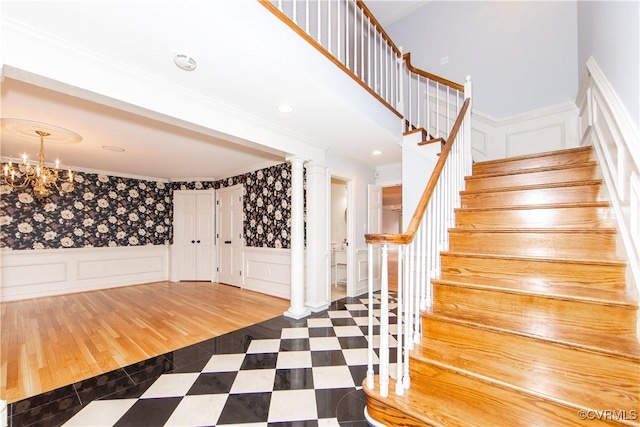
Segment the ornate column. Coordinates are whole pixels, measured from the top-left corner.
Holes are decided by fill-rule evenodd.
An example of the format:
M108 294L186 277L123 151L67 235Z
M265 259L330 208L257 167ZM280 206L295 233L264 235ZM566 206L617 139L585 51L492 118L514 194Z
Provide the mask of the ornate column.
M326 166L319 162L311 161L306 163L306 240L306 306L313 312L321 311L327 308L330 302L330 296L328 274L330 270L330 251L328 234L330 227L329 223L330 219L329 204L327 199L329 194L327 170Z
M292 166L291 203L291 272L290 295L290 307L284 314L285 316L298 319L308 316L311 312L304 306L304 292L305 288L304 265L304 257L305 253L304 242L304 189L303 160L299 158L290 158L289 160Z

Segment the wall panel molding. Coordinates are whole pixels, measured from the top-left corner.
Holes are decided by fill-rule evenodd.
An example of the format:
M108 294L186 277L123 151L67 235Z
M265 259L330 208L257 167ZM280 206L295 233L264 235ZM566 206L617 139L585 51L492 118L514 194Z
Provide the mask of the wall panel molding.
M169 280L168 260L169 256L169 245L147 245L145 246L33 250L23 251L2 251L2 259L0 273L0 301L7 301L56 295Z
M523 155L575 147L579 146L579 133L578 110L575 103L568 102L504 118L498 119L474 109L472 116L472 148L474 161L490 160L507 157Z

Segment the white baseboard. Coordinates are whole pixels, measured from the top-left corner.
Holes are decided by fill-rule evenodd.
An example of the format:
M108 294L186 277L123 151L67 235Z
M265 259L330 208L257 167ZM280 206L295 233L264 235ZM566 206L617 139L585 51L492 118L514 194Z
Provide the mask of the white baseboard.
M578 111L575 102L569 102L500 119L494 118L475 109L472 114L472 148L474 161L482 161L577 147L579 143Z
M169 247L164 245L152 246L143 246L65 249L26 250L22 251L3 251L0 266L0 301L7 301L56 295L168 280L169 276L168 269Z
M244 257L243 276L243 288L286 299L290 299L291 285L291 251L286 249L260 248L246 247L243 250Z

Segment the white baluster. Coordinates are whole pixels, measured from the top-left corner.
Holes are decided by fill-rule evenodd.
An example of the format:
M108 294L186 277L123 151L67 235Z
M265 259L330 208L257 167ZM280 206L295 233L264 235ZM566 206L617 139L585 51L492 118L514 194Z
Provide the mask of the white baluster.
M380 394L383 398L388 396L389 376L389 306L388 283L388 246L385 242L382 247L381 266L381 285L380 330L379 363Z
M402 247L400 244L397 249L398 264L397 265L397 339L396 358L397 362L396 371L396 386L395 391L397 395L404 395L403 372L403 343L404 345L402 325L403 327L404 296L402 280L402 272L401 259Z
M371 390L374 389L374 381L373 358L374 351L373 344L373 283L374 279L373 274L373 245L368 243L368 352L367 375L367 388Z

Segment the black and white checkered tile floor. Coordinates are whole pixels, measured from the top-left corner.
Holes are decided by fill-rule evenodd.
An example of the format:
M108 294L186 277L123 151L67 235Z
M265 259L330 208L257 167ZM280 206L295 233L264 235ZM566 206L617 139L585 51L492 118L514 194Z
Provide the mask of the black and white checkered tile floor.
M367 367L367 297L347 298L334 302L329 309L300 320L290 319L282 316L84 381L10 405L9 427L31 426L215 426L367 426L363 413L366 398L361 386ZM391 298L390 343L396 345L395 298ZM376 326L380 302L376 295L373 301ZM374 328L374 346L377 352L379 340L379 326ZM395 352L390 353L391 362L395 362Z

